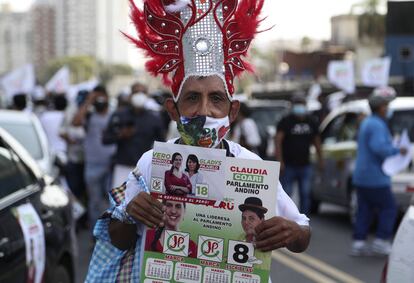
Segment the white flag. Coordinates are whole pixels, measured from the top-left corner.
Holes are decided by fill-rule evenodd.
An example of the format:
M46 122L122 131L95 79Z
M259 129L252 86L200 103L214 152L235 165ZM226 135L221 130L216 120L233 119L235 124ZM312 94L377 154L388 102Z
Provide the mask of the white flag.
M68 67L64 66L54 74L54 75L47 83L45 87L45 89L49 92L61 93L65 93L68 91L70 84L70 72Z
M75 85L71 85L67 93L67 99L72 102L74 102L79 91L83 90L88 91L92 91L99 83L99 82L96 78L92 78L91 80L83 82L80 83Z
M353 62L348 60L342 61L330 61L328 65L328 72L327 70L328 80L335 86L349 94L355 92L355 88L354 67Z
M0 84L9 98L13 97L16 93L23 93L30 94L34 90L35 86L35 80L34 69L32 64L28 64L14 70L7 74L0 80Z
M391 61L391 57L386 57L382 58L376 58L365 62L361 70L362 81L364 85L371 87L379 87L388 85L389 76Z

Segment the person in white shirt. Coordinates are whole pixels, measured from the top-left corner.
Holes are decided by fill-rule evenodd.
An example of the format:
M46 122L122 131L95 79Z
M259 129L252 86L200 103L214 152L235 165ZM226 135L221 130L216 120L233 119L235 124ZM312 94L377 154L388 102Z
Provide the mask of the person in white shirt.
M227 156L249 159L261 159L257 155L236 143L228 142L224 138L239 113L240 101L233 100L235 76L252 67L241 57L246 56L249 45L256 33L257 26L261 22L259 15L264 3L260 0L253 1L237 6L238 1L234 2L234 9L230 9L223 1L210 1L210 9L205 9L205 1L178 1L167 5L162 1L144 0L144 9L140 9L131 1L131 14L138 33L138 39L130 38L150 59L146 65L147 71L154 75L162 75L165 83L171 87L173 96L165 101L164 106L172 120L176 121L180 138L172 142L195 146L226 149ZM112 215L107 227L110 244L120 250L126 250L143 245L142 229L145 225L150 228L164 227L164 205L147 192L145 184L150 184L152 149L142 155L135 169L129 175L123 199L116 208L120 215ZM265 220L255 228L256 236L255 248L262 251L270 251L285 247L294 252L303 252L309 246L310 236L309 219L298 211L296 206L279 185L277 196L276 216ZM93 272L98 269L102 270L100 263L105 254L96 249L87 278L87 282L100 282L100 276L106 272ZM129 274L134 280L138 281L143 257L136 248L134 266ZM113 266L105 266L109 270L114 271ZM140 176L139 181L135 176L137 172ZM156 17L163 13L163 17Z
M187 79L182 88L179 99L176 103L171 98L166 101L165 106L171 117L176 121L180 121L180 117L195 116L193 117L204 116L211 117L212 121L220 121L227 118L229 122L234 122L239 108L239 101L230 101L227 97L222 80L217 76L210 76L206 77L191 77ZM266 220L256 228L257 237L256 248L263 251L268 251L285 247L294 252L301 252L307 249L310 238L309 220L305 215L300 214L296 206L279 184L277 199L276 216ZM164 208L162 204L145 192L131 171L128 178L124 204L127 214L134 219L138 226L144 225L150 228L163 226L163 214ZM135 233L134 230L129 229L127 224L121 222L113 221L110 226L111 243L115 246L124 246L126 238L134 238L130 233ZM247 159L261 159L256 155L238 144L221 139L216 147L225 148L230 156ZM150 184L151 172L152 149L143 155L138 162L136 170L141 173L146 183ZM220 123L211 122L219 128ZM142 228L138 227L138 231L142 231Z
M67 106L67 101L66 97L62 94L56 94L52 96L53 101L53 105L54 109L45 111L40 118L41 123L46 133L50 146L54 153L66 158L67 148L66 142L60 135L60 128L64 120L65 116L65 110Z
M236 123L233 129L232 133L232 140L237 143L251 151L258 154L259 150L258 149L261 143L261 137L257 126L255 121L251 117L250 119L251 111L249 108L244 102L240 103L240 108L238 116L236 120Z

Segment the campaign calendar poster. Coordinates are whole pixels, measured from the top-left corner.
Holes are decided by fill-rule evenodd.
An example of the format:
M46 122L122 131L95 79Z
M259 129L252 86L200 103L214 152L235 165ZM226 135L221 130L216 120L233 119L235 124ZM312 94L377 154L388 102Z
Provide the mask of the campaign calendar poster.
M147 229L145 235L141 280L146 283L162 282L211 283L268 283L271 260L271 252L265 253L255 249L253 243L255 239L254 228L263 221L276 215L276 194L279 172L279 163L267 161L238 159L225 156L225 150L208 149L171 144L155 143L152 165L151 194L166 206L164 228ZM203 174L202 182L190 182L195 173L189 174L183 168L190 167L188 155L196 155L198 160L198 172ZM176 160L172 155L178 152L182 156Z

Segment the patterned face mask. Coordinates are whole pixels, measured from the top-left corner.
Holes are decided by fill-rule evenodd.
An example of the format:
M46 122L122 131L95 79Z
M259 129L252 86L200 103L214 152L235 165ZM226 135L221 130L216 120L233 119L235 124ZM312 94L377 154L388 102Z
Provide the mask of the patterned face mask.
M218 146L224 137L230 129L230 124L228 116L221 118L214 118L202 115L199 116L191 117L192 118L180 116L180 120L177 124L177 128L181 136L182 141L187 145L198 146L203 147L214 148Z

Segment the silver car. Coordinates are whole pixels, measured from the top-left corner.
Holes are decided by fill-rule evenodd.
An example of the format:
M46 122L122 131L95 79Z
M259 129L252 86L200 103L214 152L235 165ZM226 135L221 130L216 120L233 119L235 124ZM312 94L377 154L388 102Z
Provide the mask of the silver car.
M351 219L352 220L355 214L357 204L355 191L352 185L352 173L354 169L357 146L356 138L359 123L365 116L370 114L370 109L367 100L358 100L345 103L333 111L325 118L320 127L321 136L323 141L322 148L325 167L322 173L315 170L312 187L313 211L316 212L320 202L328 202L348 207ZM408 130L410 140L414 142L414 98L410 97L398 97L390 103L390 108L395 111L389 124L393 136L400 135L404 129ZM414 177L413 160L408 169L392 177L392 190L396 199L398 206L401 211L405 211L409 204L411 196L414 191Z
M54 157L49 147L47 138L43 128L40 123L39 119L33 114L25 112L9 110L0 110L0 126L12 135L27 151L38 164L43 172L51 176L55 176L57 172L54 166Z
M262 141L259 151L260 156L265 159L274 159L275 157L274 138L276 134L276 126L280 119L289 112L291 103L286 100L265 100L253 99L245 101L245 102L249 107L251 111L251 118L256 122Z

